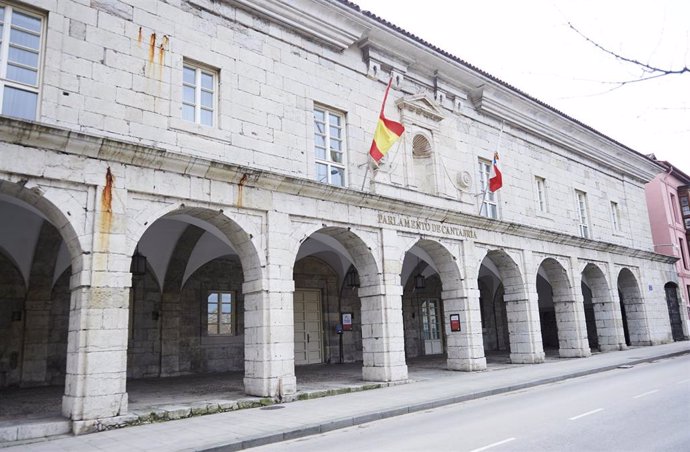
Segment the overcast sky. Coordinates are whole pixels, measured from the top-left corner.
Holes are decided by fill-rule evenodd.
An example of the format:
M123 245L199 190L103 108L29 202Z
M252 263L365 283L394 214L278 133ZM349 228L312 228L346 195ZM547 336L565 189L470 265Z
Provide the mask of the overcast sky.
M590 38L616 53L662 68L677 69L690 65L690 1L684 0L580 0L576 1L564 0L353 0L364 10L368 10L495 76L642 154L655 153L660 160L667 160L690 175L690 73L664 76L653 80L634 82L621 86L620 82L638 79L644 75L637 66L621 62L593 46L569 27L569 22Z

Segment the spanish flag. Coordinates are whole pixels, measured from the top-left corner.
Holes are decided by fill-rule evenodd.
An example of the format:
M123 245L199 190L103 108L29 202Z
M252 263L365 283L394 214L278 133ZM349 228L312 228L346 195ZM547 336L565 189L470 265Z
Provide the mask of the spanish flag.
M377 166L379 161L385 156L390 148L401 136L405 129L403 125L397 122L388 119L384 116L384 112L386 101L392 82L391 78L386 89L377 125L371 147L369 153Z

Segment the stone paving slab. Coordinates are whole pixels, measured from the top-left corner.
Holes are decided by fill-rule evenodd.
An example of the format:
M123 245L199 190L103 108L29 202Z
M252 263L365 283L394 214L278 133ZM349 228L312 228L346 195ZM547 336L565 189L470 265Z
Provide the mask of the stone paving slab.
M63 438L18 446L27 451L82 451L149 451L236 450L319 433L445 405L545 384L594 373L613 370L623 372L627 366L690 353L690 341L657 346L635 348L624 351L596 354L588 358L551 361L543 364L506 367L497 371L467 373L459 372L438 371L438 379L430 378L404 385L396 385L370 391L351 392L332 397L310 399L274 406L222 413L73 437Z

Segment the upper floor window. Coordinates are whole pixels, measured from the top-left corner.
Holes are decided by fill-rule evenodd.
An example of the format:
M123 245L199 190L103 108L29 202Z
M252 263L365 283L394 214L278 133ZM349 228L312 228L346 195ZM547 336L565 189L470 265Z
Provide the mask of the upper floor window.
M32 13L27 12L8 5L0 5L0 82L2 86L0 91L2 114L29 120L35 120L37 113L40 72L39 67L43 25L43 18Z
M497 194L494 192L489 191L489 181L491 169L491 161L480 159L478 161L478 181L480 185L482 196L482 204L480 210L480 215L483 216L494 219L498 219Z
M345 141L344 133L345 119L343 114L323 107L314 107L314 141L316 172L316 179L320 182L340 186L345 186L345 163L344 159Z
M547 213L548 209L546 195L546 182L544 178L536 176L535 179L537 194L537 206L540 213Z
M670 193L670 201L671 205L670 207L672 211L673 219L675 223L679 223L678 209L677 205L676 196L672 193Z
M183 86L182 115L183 119L199 124L209 126L213 126L215 121L217 81L217 72L212 70L193 65L189 63L185 63L183 67Z
M613 228L614 232L618 232L621 231L620 214L619 207L617 202L611 201L611 216Z
M230 292L209 292L207 300L207 333L209 336L216 335L234 335L234 323L236 306L234 293Z
M688 270L688 264L686 258L685 241L681 238L679 238L679 250L684 269Z
M690 215L690 207L689 200L687 196L681 196L680 199L681 210L681 214L685 217Z
M578 214L580 235L585 238L590 238L589 222L588 215L588 207L587 202L586 193L576 190L577 206L577 210Z

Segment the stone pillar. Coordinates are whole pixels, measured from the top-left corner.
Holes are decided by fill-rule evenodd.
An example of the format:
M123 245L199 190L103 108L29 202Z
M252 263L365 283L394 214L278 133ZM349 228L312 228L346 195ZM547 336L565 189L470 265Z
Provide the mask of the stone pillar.
M559 356L564 358L587 357L592 354L589 345L584 307L584 298L580 289L581 285L580 278L575 277L575 270L579 268L578 258L571 258L569 277L564 277L561 281L552 281L553 299L557 322L559 345Z
M623 350L627 348L625 341L622 323L622 318L618 303L618 296L613 299L611 294L607 297L592 297L600 351L604 352L616 350Z
M447 364L449 370L471 371L486 370L486 360L484 352L480 306L479 301L479 291L476 279L468 279L467 296L462 296L460 290L443 291L442 295L444 306L447 353ZM457 332L451 331L450 318L452 314L459 314L461 330Z
M245 370L244 385L246 394L265 397L276 397L290 401L296 392L296 379L294 371L294 320L293 303L294 281L288 281L272 281L270 290L262 290L259 281L250 282L243 285L245 308Z
M524 291L508 291L508 283L513 284L517 282L504 280L506 309L507 314L511 352L510 357L512 364L530 364L543 363L545 359L541 334L541 329L539 313L538 296L536 285L536 275L524 274L526 299L521 295ZM532 264L533 259L531 251L524 251L523 255L526 269L534 268Z
M90 255L82 255L77 263L73 258L72 267L75 272L70 280L71 296L65 388L62 407L63 414L73 420L74 433L86 432L93 428L96 419L120 415L127 413L126 373L128 329L129 289L131 282L130 266L131 256L127 254L125 242L126 220L124 203L127 197L126 190L115 188L116 180L108 167L105 186L99 188L95 197L93 250Z
M363 359L362 375L365 381L397 381L406 380L408 375L404 351L404 332L402 312L402 294L403 290L400 284L385 284L381 286L359 287L358 292L361 302L361 316ZM398 275L388 275L385 281L394 281Z
M288 215L270 210L267 214L266 242L273 244L267 252L269 264L262 268L248 269L249 259L242 260L245 275L254 273L258 279L243 282L244 307L245 361L244 387L247 394L265 397L277 397L283 400L292 400L296 391L296 380L294 368L294 310L293 303L294 283L292 270L295 256L290 252L291 241L289 237L290 221Z

